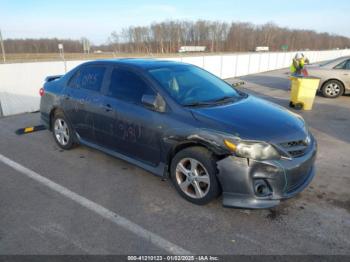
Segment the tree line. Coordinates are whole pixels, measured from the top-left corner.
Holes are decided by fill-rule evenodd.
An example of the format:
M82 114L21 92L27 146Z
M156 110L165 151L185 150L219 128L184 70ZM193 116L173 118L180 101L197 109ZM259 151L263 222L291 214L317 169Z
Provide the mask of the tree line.
M171 20L152 24L148 26L132 26L124 28L119 31L112 32L106 44L91 46L92 50L98 50L121 53L176 53L181 46L191 45L202 46L206 46L208 52L242 52L253 51L256 46L268 46L271 51L279 51L283 47L289 50L319 50L341 48L350 48L350 38L326 33L318 33L312 30L302 30L280 27L272 23L257 25L250 23L233 22L231 23L225 22L201 20L195 21L171 21ZM63 43L65 52L83 52L83 40L76 40L58 39L54 39L8 39L4 41L5 48L8 53L51 53L58 52L58 43Z
M55 38L51 39L45 38L40 39L8 39L4 40L4 46L7 53L58 53L58 43L63 43L65 52L76 52L83 53L83 46L81 41L79 40L59 39Z
M119 32L113 32L110 37L108 48L112 47L114 51L120 52L161 53L169 53L176 52L180 46L191 45L207 46L207 51L214 52L240 52L253 51L256 46L267 46L273 51L281 50L282 46L291 50L311 49L314 50L342 48L350 47L350 38L326 33L320 33L310 30L299 30L280 27L272 23L268 23L263 25L255 25L251 23L232 22L232 23L213 21L200 20L196 21L167 21L159 23L154 23L149 26L132 26L123 29Z

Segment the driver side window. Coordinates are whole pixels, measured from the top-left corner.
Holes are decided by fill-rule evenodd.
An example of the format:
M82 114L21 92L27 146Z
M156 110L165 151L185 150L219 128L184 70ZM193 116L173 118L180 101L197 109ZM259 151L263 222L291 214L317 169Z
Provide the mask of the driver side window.
M111 75L111 79L110 84L107 95L124 101L136 104L142 104L142 95L155 95L155 93L141 77L135 73L126 69L118 68L114 68Z

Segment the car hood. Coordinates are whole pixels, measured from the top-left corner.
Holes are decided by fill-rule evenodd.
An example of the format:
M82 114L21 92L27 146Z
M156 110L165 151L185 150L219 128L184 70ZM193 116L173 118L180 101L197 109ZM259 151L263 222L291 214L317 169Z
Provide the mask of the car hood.
M314 65L310 66L306 66L305 68L309 71L309 70L316 71L323 71L328 70L330 69L324 66Z
M209 125L213 129L224 132L229 132L230 134L238 136L243 139L264 141L278 143L305 139L307 133L303 119L290 111L280 106L259 98L250 95L247 97L237 102L211 107L193 108L192 110L193 116L205 126Z

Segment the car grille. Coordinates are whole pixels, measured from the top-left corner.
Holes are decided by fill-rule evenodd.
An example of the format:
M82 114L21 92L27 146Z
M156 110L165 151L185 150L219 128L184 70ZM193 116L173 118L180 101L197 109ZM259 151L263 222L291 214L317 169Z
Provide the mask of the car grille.
M288 152L289 155L294 158L303 156L305 154L308 147L309 146L306 140L299 140L297 141L291 141L283 143L280 144L286 152Z
M287 179L287 184L286 193L291 193L297 189L303 184L305 183L305 182L308 178L308 176L310 173L312 166L309 166L309 162L308 164L297 170L297 172L294 172L289 175Z
M307 160L296 167L288 171L288 175L286 176L287 182L287 186L285 189L285 193L290 194L288 193L292 193L296 190L302 185L303 185L308 178L313 167L313 164L315 159L315 155L308 159Z

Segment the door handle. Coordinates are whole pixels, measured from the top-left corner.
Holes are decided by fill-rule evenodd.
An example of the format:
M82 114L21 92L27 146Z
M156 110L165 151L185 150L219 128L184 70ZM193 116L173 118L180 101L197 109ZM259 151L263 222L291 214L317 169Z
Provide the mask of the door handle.
M67 94L65 94L64 96L63 94L63 99L68 100L72 97L71 96Z
M107 112L109 112L113 110L110 104L107 104L101 107Z

